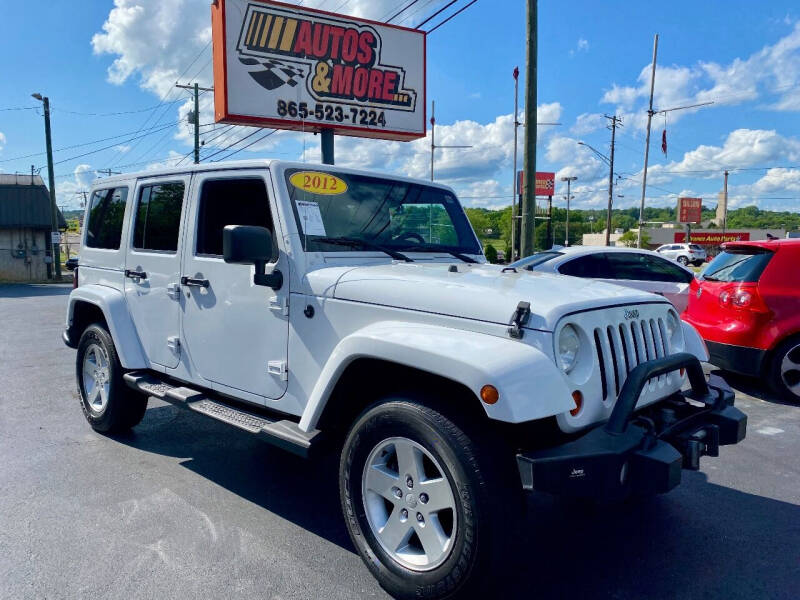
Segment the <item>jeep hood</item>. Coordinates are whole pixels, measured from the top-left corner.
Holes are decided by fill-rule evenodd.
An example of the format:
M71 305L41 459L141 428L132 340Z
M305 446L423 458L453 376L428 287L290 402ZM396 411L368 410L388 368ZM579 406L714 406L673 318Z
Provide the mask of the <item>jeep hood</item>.
M338 299L388 306L508 325L520 301L528 301L531 306L531 316L527 324L528 328L552 331L560 317L567 313L611 305L663 301L653 294L592 280L538 272L504 272L501 266L485 264L397 263L355 267L341 274L333 289L333 296Z

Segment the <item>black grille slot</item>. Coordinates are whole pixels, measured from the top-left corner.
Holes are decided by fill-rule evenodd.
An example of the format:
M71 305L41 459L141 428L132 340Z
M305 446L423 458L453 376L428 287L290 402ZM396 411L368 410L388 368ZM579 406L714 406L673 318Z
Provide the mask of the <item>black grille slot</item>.
M602 398L605 399L608 397L608 384L606 376L605 363L598 329L594 329L594 333L595 345L599 362L602 388Z
M625 365L626 372L629 373L632 369L629 358L629 351L626 340L625 333L625 328L621 323L619 326L619 330L624 357Z
M620 389L620 384L618 368L618 360L615 342L612 336L612 329L610 325L606 331L610 347L611 357L613 365L614 378L615 382L615 390L618 397Z

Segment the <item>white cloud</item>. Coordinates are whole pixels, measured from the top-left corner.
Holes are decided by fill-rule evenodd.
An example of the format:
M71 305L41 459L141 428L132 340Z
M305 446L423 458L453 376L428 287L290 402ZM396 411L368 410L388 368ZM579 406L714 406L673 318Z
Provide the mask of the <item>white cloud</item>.
M800 161L800 140L782 136L773 130L738 129L729 133L722 146L702 145L691 151L685 153L682 160L664 165L655 165L648 172L648 179L651 173L658 174L661 170L693 177L719 177L719 172L725 168L730 168L760 166L782 161L795 162ZM713 169L714 173L698 173L693 171L703 171Z
M603 115L599 113L582 113L577 117L574 125L570 128L570 132L579 136L588 134L598 130L605 126L606 121Z
M2 151L5 145L6 141L6 137L1 131L0 134L0 151Z
M654 95L654 109L671 107L714 101L714 106L735 105L761 98L765 101L765 108L781 111L800 111L800 95L796 83L800 78L800 22L796 22L791 32L773 45L769 45L745 58L736 58L726 65L713 62L699 62L693 66L657 65ZM649 62L640 70L635 85L620 85L615 83L602 95L601 102L616 105L620 112L635 110L636 116L645 113L649 93L651 66ZM670 119L674 121L698 109L671 113ZM645 118L637 116L633 122L639 129Z
M127 145L124 144L116 146L116 150L120 153L123 154L129 152L131 148L131 145Z

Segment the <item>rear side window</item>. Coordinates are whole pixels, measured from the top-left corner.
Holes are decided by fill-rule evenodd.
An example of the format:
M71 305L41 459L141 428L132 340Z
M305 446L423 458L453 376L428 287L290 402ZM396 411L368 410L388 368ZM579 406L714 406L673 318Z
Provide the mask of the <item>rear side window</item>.
M266 187L262 179L253 178L249 179L229 179L204 181L200 195L196 249L196 255L223 256L223 228L228 225L242 225L261 226L273 231L273 227Z
M715 257L702 274L703 280L716 281L750 283L756 283L774 254L772 252L755 248L740 249L724 251Z
M615 278L610 270L604 253L598 253L579 257L564 264L559 267L559 272L562 274L587 278L600 278L604 279Z
M609 253L607 257L614 279L625 280L635 280L680 283L689 283L692 279L692 275L674 264L659 257L636 253Z
M102 190L96 190L92 195L89 207L86 240L85 246L91 248L119 250L126 201L128 192L127 186Z
M176 252L177 248L181 211L184 193L184 184L180 182L143 186L140 191L135 220L133 247L140 250Z
M689 247L693 250L698 251L702 251L703 249L702 247L696 244L690 244Z
M540 252L519 261L514 265L520 268L524 268L530 270L534 267L549 261L559 256L563 256L563 253L559 252Z

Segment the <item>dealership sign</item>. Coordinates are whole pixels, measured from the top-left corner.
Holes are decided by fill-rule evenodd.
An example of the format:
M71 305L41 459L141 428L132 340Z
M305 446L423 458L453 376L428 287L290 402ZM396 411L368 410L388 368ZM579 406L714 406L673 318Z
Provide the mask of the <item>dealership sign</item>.
M323 129L333 129L336 134L397 140L412 140L426 135L425 95L425 32L267 0L216 0L212 6L215 112L217 122L317 132Z
M678 222L683 223L701 223L702 207L702 198L694 198L680 197L678 200Z
M555 176L555 172L536 172L535 181L535 196L550 196L554 195ZM522 195L524 192L524 171L517 171L518 191L518 195Z
M743 241L750 241L750 232L691 232L691 242L703 245L718 245L724 242ZM674 243L686 243L686 232L675 232L674 237Z

